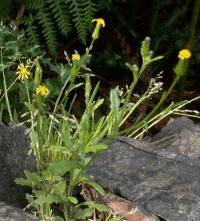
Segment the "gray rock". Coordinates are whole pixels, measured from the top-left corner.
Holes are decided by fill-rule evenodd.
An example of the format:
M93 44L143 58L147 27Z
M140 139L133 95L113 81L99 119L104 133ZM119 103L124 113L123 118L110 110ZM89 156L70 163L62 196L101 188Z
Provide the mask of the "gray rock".
M15 179L24 176L24 169L33 169L35 164L33 157L27 155L30 147L30 142L28 138L25 134L25 128L17 126L18 125L14 124L7 126L1 124L0 127L0 200L15 206L21 207L26 204L25 199L24 192L24 188L20 186L15 184Z
M171 123L162 129L158 134L153 137L150 141L152 143L156 146L156 149L162 149L167 151L185 155L191 157L189 158L199 159L200 157L200 128L199 124L197 124L193 123L193 121L185 117L181 117L176 119Z
M94 180L112 192L121 196L133 202L138 206L158 216L171 221L200 221L200 164L199 160L189 158L187 156L167 151L163 149L159 150L153 145L149 143L132 139L122 137L114 140L106 151L102 152L90 168L88 169L87 174L94 177Z
M36 217L32 215L27 213L22 210L8 205L3 202L0 202L0 221L39 221Z

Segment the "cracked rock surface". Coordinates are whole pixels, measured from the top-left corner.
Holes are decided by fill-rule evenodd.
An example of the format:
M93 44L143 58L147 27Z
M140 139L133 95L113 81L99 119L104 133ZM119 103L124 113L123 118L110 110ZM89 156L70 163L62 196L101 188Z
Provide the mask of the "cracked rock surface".
M19 178L24 176L24 169L30 169L30 170L35 168L35 164L34 160L32 156L28 156L28 152L30 147L30 141L25 134L25 128L19 127L15 124L12 124L8 126L0 124L0 221L32 221L36 220L35 218L20 209L26 205L25 196L26 189L20 186L15 183L15 179Z
M166 220L173 221L200 221L200 162L197 155L199 153L200 143L198 139L192 140L199 135L200 130L198 125L193 124L191 120L185 118L181 118L166 127L150 141L156 143L155 140L162 140L167 136L174 135L173 139L169 140L167 144L163 141L162 146L159 142L155 145L148 142L140 141L124 137L117 138L109 145L109 149L101 153L92 166L88 169L87 174L94 177L94 180L99 183L111 192L119 195L131 201L148 212L152 213Z
M108 150L102 152L90 168L88 168L87 175L93 176L94 180L116 195L115 197L108 195L105 201L112 208L119 211L126 217L131 217L128 221L154 221L158 219L153 215L169 221L200 221L200 139L200 126L185 118L178 118L164 128L148 142L136 140L124 137L115 138L110 145ZM13 124L8 126L0 125L0 221L32 221L37 219L20 209L25 205L25 189L15 184L14 180L19 177L23 177L23 169L33 170L36 165L32 156L28 156L30 141L25 134L25 128ZM122 199L115 198L118 194ZM129 200L125 202L122 198Z
M0 202L0 221L39 221L36 217L23 211L22 209L16 208L12 206L8 205L3 202Z

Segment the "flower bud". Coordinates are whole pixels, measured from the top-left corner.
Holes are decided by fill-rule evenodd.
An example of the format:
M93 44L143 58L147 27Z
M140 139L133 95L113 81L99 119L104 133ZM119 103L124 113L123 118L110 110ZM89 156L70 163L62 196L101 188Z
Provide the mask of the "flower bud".
M144 41L142 43L141 50L141 54L144 59L146 56L149 56L149 52L150 42L150 37L146 37Z
M175 70L174 70L177 76L180 77L184 76L187 70L188 66L188 61L191 56L191 52L187 49L184 49L180 51L178 55L179 60L175 68Z
M35 59L34 64L35 62L36 69L35 70L34 83L36 87L40 84L42 77L42 68L41 67L38 59Z
M179 77L180 77L184 76L187 70L188 65L188 61L186 60L179 59L179 61L176 66L174 72L175 70L176 75Z
M90 78L89 73L86 78L85 91L85 96L87 103L89 100L90 94L92 87L91 89L91 85Z
M95 22L96 20L96 25L94 30L92 34L93 41L94 40L95 40L99 38L100 29L101 25L103 27L105 27L105 21L101 18L97 18L99 19L93 19L92 22Z
M79 70L79 66L77 62L80 61L80 54L76 53L72 55L72 62L73 60L72 67L70 73L71 76L71 80L74 81L74 80L78 74Z

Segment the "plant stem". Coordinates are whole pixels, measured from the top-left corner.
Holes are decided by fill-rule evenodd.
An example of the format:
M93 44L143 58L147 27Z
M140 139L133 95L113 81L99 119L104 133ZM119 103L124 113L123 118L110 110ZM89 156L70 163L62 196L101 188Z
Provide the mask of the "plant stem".
M9 90L16 82L18 80L18 76L10 85L1 97L0 100L1 101Z
M155 113L160 107L167 98L173 89L177 82L178 82L179 78L177 75L176 77L169 88L166 93L164 93L160 100L150 113L145 117L143 121L145 122L147 120L152 117Z
M9 100L7 90L7 85L5 76L4 67L3 68L2 66L3 81L4 89L5 93L5 97L8 113L9 113L10 121L13 121L12 112L11 112ZM3 26L1 29L1 65L3 66L3 41L2 43L3 39L3 35L2 30Z
M192 51L194 46L195 40L196 31L198 19L199 16L200 0L195 0L193 6L192 16L190 26L190 33L188 41L186 45L186 48ZM184 92L186 84L188 70L188 66L185 74L180 80L178 91L178 96L180 101L184 96Z
M160 99L156 106L153 109L142 121L140 121L136 124L135 124L131 127L122 131L122 134L126 133L127 134L128 132L129 136L131 132L131 135L135 133L138 129L138 128L142 128L145 123L149 121L148 120L152 117L154 117L154 115L156 112L167 98L173 89L177 82L178 82L179 78L177 75L176 77L167 91L168 92L163 93L163 94Z

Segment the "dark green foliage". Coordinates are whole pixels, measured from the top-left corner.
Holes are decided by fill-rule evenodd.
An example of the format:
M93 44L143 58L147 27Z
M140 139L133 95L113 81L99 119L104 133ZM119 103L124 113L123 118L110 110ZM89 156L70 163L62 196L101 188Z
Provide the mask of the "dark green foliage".
M51 9L58 26L60 31L65 35L67 35L70 31L72 27L71 27L72 25L70 19L70 15L67 13L65 12L68 12L68 7L64 4L64 0L63 3L63 5L59 4L61 3L61 1L53 0L49 0L50 6L49 6Z
M74 23L81 41L85 43L87 32L87 23L85 22L84 15L84 10L82 10L82 6L81 4L82 2L78 0L66 0L67 3L69 3L69 8L72 15L72 19Z
M38 12L37 17L38 21L41 25L42 27L42 31L49 47L52 52L55 52L56 46L56 30L55 30L53 21L49 15L48 11L45 9L40 9Z
M31 43L36 44L40 44L39 37L40 29L41 29L47 44L51 52L56 52L58 34L60 33L67 37L75 25L80 41L85 44L89 27L91 27L91 21L94 17L96 10L95 3L91 0L29 0L25 0L25 14L28 16L24 16L21 20L21 23L25 26L25 30L29 38Z
M94 17L96 10L96 5L94 0L23 0L1 0L0 9L0 19L4 20L8 18L16 19L16 16L19 21L20 27L23 27L25 32L29 38L30 43L36 45L41 45L42 34L51 52L55 52L56 50L59 33L67 37L70 32L75 28L82 43L86 44L86 40L88 32L91 27L91 22ZM20 11L23 6L25 7L25 10ZM20 12L20 15L17 14Z

